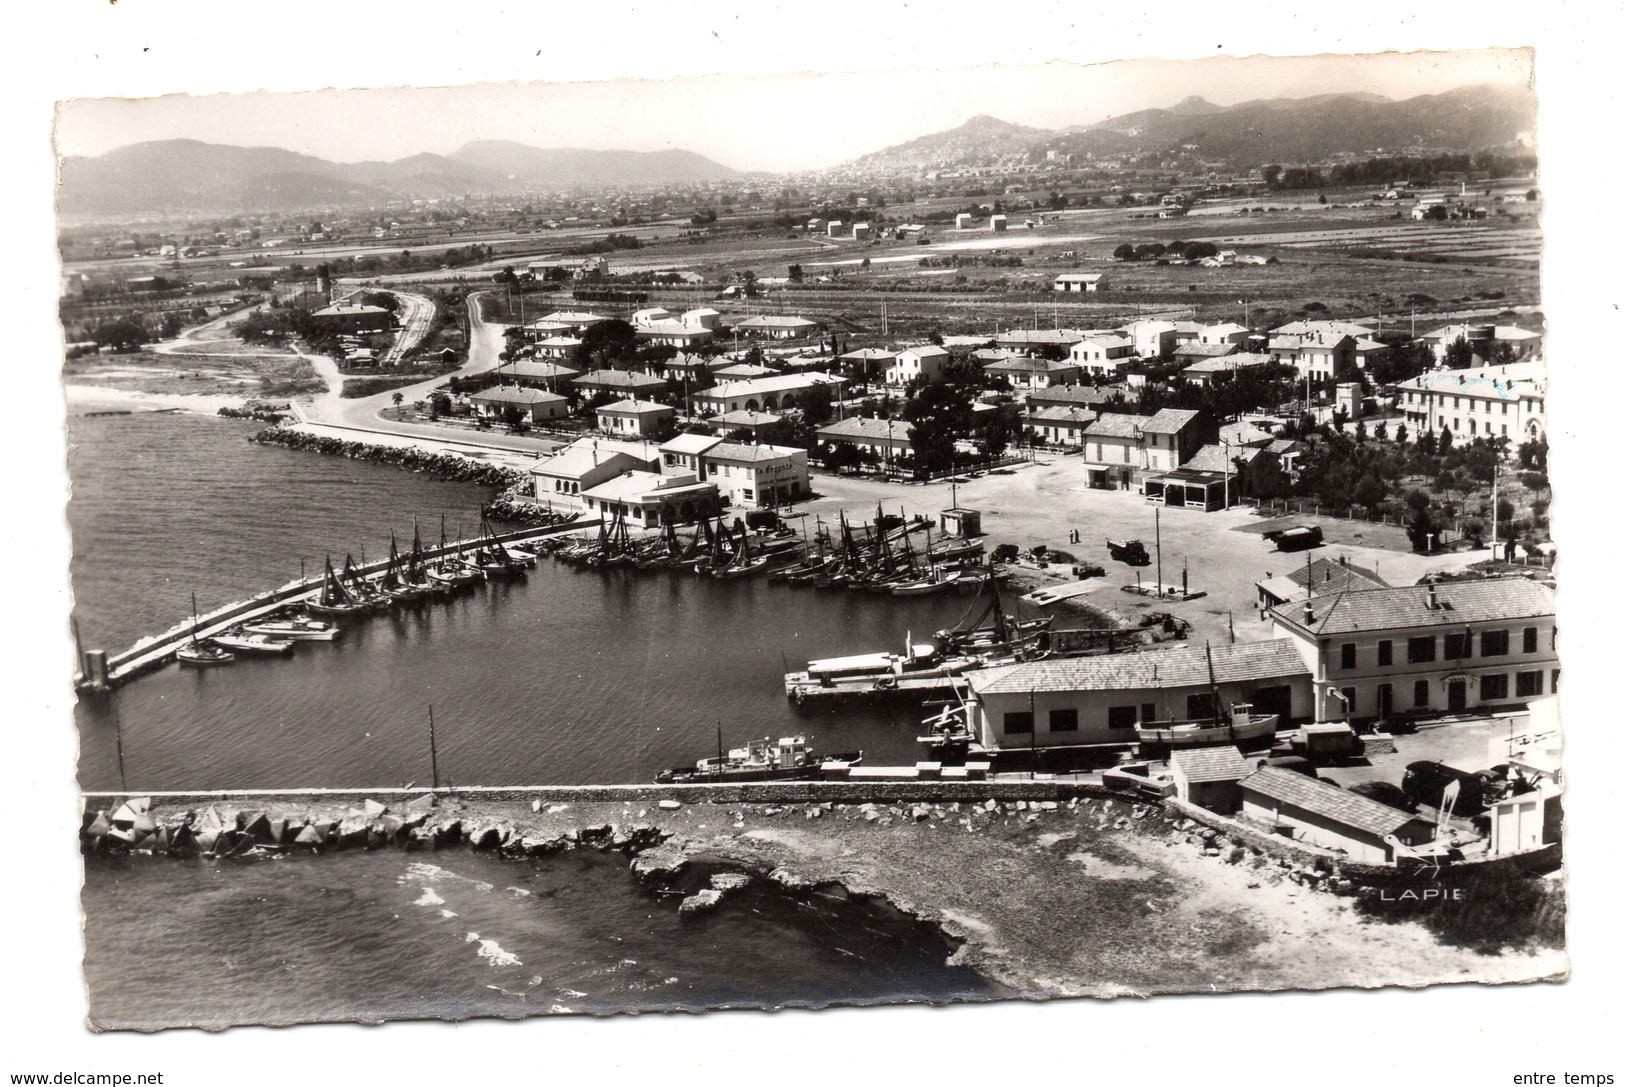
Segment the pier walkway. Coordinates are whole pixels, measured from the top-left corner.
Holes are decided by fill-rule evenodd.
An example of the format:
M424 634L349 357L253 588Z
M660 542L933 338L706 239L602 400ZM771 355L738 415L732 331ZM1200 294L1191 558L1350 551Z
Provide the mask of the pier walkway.
M194 637L205 638L219 633L228 627L268 615L320 589L323 576L319 574L294 581L245 600L226 605L182 623L158 635L140 640L127 650L106 659L105 685L111 689L169 662L182 643ZM493 539L500 543L518 543L599 528L599 519L581 519L561 525L527 528L488 537L473 538L424 549L423 557L430 560L462 550L471 550ZM381 574L390 564L387 558L356 566L363 575ZM96 651L85 653L86 661L79 683L94 687L96 676L89 663Z

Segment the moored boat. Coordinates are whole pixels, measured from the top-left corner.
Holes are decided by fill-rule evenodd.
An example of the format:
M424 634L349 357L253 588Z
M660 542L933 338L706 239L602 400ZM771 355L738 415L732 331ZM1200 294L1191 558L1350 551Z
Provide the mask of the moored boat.
M176 647L176 658L183 666L202 667L229 664L237 659L232 653L208 639L194 639Z
M745 746L721 753L719 735L719 755L699 760L691 767L681 767L659 773L657 780L661 784L742 782L780 780L807 780L825 777L843 777L850 767L862 764L862 751L824 757L816 757L803 736L780 738L776 744L767 738L751 741Z
M243 624L243 630L252 634L260 634L297 641L306 640L335 640L340 634L342 629L335 624L321 621L305 616L294 615L281 617L261 619Z
M274 637L263 633L250 633L242 625L226 629L209 639L222 648L234 653L258 655L288 655L293 651L294 643L291 639Z

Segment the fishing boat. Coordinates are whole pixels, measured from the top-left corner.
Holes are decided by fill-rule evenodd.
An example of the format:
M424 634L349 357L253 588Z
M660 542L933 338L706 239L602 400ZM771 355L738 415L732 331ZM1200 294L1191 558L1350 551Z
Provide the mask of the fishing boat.
M214 635L210 640L222 648L234 653L256 655L290 655L294 647L293 640L260 633L251 633L241 626L234 626Z
M192 597L193 622L191 638L176 648L176 658L182 666L207 667L232 663L235 659L233 654L209 639L199 639L197 632L199 624L195 595L193 592Z
M781 780L808 780L826 777L844 777L848 768L861 764L862 751L819 758L810 749L804 736L780 738L776 744L768 738L750 741L746 746L722 752L719 728L717 756L699 760L691 767L682 767L660 773L656 780L662 784L743 782Z
M936 631L937 642L945 653L964 653L985 656L1004 654L1028 656L1043 648L1041 636L1055 618L1047 615L1031 619L1024 619L1019 612L1006 609L1002 600L997 581L990 578L983 582L977 597L960 621L953 627Z
M351 555L347 554L340 572L340 579L354 600L375 611L387 608L394 602L392 598L364 576Z
M408 603L420 601L430 594L430 588L425 585L415 585L408 582L403 560L392 532L391 536L389 559L385 569L374 584L376 588L393 602L403 602Z
M1219 745L1232 745L1244 748L1260 746L1274 737L1279 723L1279 715L1253 715L1248 704L1234 704L1228 721L1184 721L1152 722L1135 728L1140 745L1172 750Z
M291 615L243 623L243 631L252 634L262 634L294 641L313 640L329 641L338 638L342 629L335 624L321 621L307 616Z
M468 587L485 579L482 572L463 561L460 543L455 550L448 550L444 518L442 516L439 548L440 556L432 562L425 564L424 575L426 579L453 589Z
M1143 751L1149 748L1157 752L1218 745L1232 745L1244 748L1258 746L1274 738L1280 715L1252 715L1252 705L1244 703L1232 704L1228 721L1221 716L1219 690L1209 645L1206 652L1213 716L1207 720L1149 722L1136 727L1136 736Z
M355 598L336 574L329 557L326 561L325 572L321 587L303 603L307 610L317 615L340 617L361 614L369 610L368 605Z
M236 658L232 653L206 639L199 640L195 639L179 646L176 651L177 660L184 666L205 667L232 663Z

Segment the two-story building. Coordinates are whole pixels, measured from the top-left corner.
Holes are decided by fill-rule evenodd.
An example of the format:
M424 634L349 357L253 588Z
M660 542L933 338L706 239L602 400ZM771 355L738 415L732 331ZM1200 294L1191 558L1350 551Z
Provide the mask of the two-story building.
M1206 647L1193 645L1090 657L1052 658L968 672L970 723L982 744L991 749L1135 742L1135 727L1167 721L1228 719L1232 705L1249 704L1255 714L1279 714L1281 729L1312 716L1312 694L1309 669L1293 648L1278 641L1212 645L1210 657Z
M1099 376L1116 377L1133 362L1136 341L1122 333L1093 333L1070 346L1068 358L1082 373L1092 377Z
M1098 489L1126 489L1133 485L1136 473L1141 467L1141 427L1146 417L1119 413L1104 413L1086 427L1084 434L1085 468L1090 487Z
M1084 446L1086 430L1099 417L1095 411L1082 407L1045 406L1029 410L1024 419L1024 425L1037 441L1064 446Z
M1404 413L1408 426L1417 433L1449 429L1454 438L1468 440L1477 437L1506 438L1511 451L1524 443L1545 440L1546 369L1543 363L1534 361L1463 370L1434 369L1398 386L1398 406Z
M760 508L779 506L801 499L810 493L810 476L806 451L799 448L723 441L706 449L700 456L703 472L701 478L715 485L727 505Z
M1165 408L1141 422L1140 428L1143 457L1141 466L1149 473L1167 472L1179 468L1192 458L1204 445L1217 439L1217 424L1201 410Z
M888 386L901 387L910 383L927 384L942 381L951 355L946 348L930 344L907 348L898 352L890 368L886 371L885 381Z
M1273 634L1295 646L1314 679L1314 715L1321 720L1368 720L1508 709L1556 691L1558 673L1554 592L1550 587L1529 579L1510 577L1334 593L1276 605L1268 614Z

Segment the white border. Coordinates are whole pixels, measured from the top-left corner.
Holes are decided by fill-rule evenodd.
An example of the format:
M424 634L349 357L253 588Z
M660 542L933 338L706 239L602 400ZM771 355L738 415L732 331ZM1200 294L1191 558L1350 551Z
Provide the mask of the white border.
M243 6L184 0L70 0L29 10L44 32L14 17L7 100L8 301L25 316L7 335L6 489L13 515L3 523L13 620L7 627L6 838L5 1009L0 1071L164 1069L174 1084L457 1078L673 1081L699 1071L723 1079L800 1081L951 1074L956 1078L1076 1077L1198 1075L1206 1082L1400 1083L1442 1074L1457 1082L1509 1083L1515 1071L1622 1073L1603 1018L1617 1001L1610 813L1616 812L1620 722L1601 697L1616 637L1604 625L1620 576L1605 566L1618 482L1586 479L1617 449L1620 335L1617 236L1618 12L1566 0L1429 4L1421 11L1380 4L1280 8L1161 2L1141 11L1022 1L934 10L922 2L642 5L613 0L562 10L558 4L349 5L296 2ZM82 1029L76 859L69 848L73 811L71 693L67 690L65 481L61 457L49 119L56 98L193 90L304 89L323 85L456 84L475 80L690 75L1079 59L1535 45L1543 173L1548 202L1547 313L1552 322L1555 513L1564 555L1562 612L1571 794L1573 980L1564 986L1021 1005L572 1021L241 1030L222 1035L94 1036Z

